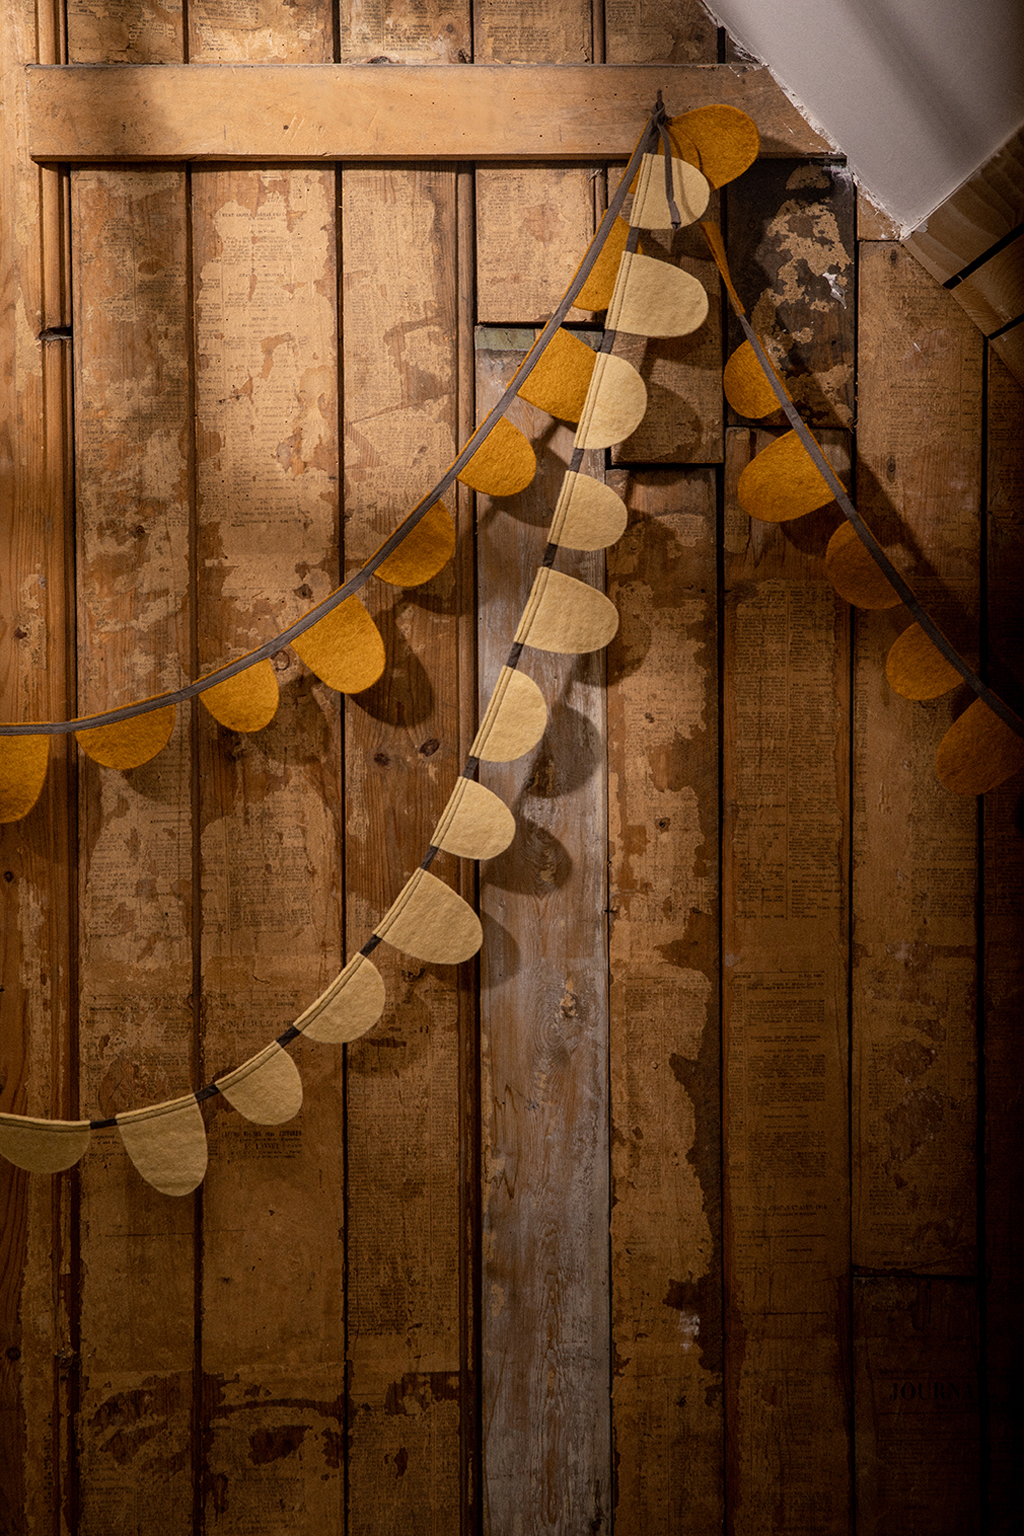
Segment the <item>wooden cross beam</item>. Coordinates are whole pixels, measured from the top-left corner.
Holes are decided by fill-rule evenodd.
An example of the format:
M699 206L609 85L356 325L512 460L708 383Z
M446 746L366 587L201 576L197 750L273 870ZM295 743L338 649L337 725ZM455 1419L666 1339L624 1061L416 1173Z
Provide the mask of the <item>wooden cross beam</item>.
M671 116L710 103L727 102L747 112L760 127L763 154L828 154L830 146L809 127L765 69L738 65L539 65L191 65L27 66L31 156L43 162L190 160L320 161L471 160L591 161L628 157L660 89Z

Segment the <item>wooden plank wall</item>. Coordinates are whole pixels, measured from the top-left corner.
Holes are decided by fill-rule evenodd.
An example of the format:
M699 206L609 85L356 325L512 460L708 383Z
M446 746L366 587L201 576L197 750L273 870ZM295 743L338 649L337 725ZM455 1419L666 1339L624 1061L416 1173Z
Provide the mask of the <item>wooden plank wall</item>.
M735 501L739 471L779 428L725 410L719 371L737 336L700 243L688 232L646 248L699 274L714 296L708 328L686 341L628 345L650 388L651 413L630 442L587 463L627 500L631 525L608 555L563 555L562 568L608 590L622 619L607 656L525 658L552 705L549 731L533 755L483 776L517 811L518 839L491 865L437 865L484 916L481 959L456 971L391 956L383 1020L347 1052L301 1041L302 1115L278 1129L250 1125L215 1099L207 1108L211 1169L196 1195L173 1201L141 1182L112 1133L99 1133L80 1168L47 1182L0 1164L0 1536L231 1533L698 1536L1009 1536L1020 1514L1020 969L1024 844L1019 781L977 803L948 796L933 778L934 746L964 698L910 705L887 690L882 666L902 613L852 614L823 578L834 508L785 527L753 525ZM550 165L33 167L22 151L23 62L714 62L731 54L697 3L328 5L272 1L47 5L15 0L1 29L7 153L2 158L0 677L3 719L62 717L172 686L279 631L359 564L442 469L502 388L560 295L602 212L615 167ZM380 684L342 703L284 651L275 660L282 706L272 727L245 738L184 707L165 753L125 775L96 767L57 737L44 797L26 821L1 829L0 1105L21 1113L108 1114L207 1082L288 1025L361 942L423 852L514 628L571 444L571 431L524 405L516 416L538 447L538 480L512 501L456 495L457 559L425 588L368 590L390 657ZM958 306L863 204L841 163L768 158L715 200L745 303L859 502L937 616L1000 683L1020 676L1022 391Z

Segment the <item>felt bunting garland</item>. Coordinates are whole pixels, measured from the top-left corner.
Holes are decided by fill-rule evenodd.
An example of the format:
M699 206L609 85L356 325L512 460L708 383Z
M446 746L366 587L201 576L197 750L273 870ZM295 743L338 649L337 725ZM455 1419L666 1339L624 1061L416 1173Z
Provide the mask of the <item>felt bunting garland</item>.
M734 408L757 419L781 408L792 429L755 455L738 478L737 497L749 515L770 522L790 521L835 501L847 520L832 536L825 557L825 573L841 597L867 610L905 606L916 621L892 647L886 666L887 677L896 692L913 699L936 698L965 682L978 696L948 729L936 752L936 772L945 787L958 794L981 795L995 788L1024 767L1024 721L983 680L960 655L924 609L916 595L866 525L804 422L749 322L731 280L720 231L709 222L701 226L746 338L724 369L724 390ZM753 377L754 363L761 368L762 384Z

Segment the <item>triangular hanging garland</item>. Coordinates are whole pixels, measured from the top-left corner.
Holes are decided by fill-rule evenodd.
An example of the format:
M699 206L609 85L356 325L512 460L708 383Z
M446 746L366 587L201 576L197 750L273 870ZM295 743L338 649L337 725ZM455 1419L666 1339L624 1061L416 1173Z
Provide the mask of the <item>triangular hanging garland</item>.
M468 859L494 858L512 842L516 820L506 804L474 779L479 762L507 762L533 749L545 729L548 708L538 686L518 666L524 647L574 655L604 647L616 631L618 612L604 594L552 567L559 547L594 551L614 543L626 526L626 507L611 489L579 472L584 449L609 447L633 433L646 408L646 389L636 369L610 351L618 328L655 336L688 334L706 318L708 296L693 278L638 251L638 229L678 227L701 217L710 192L746 169L758 152L757 130L746 115L728 106L705 107L668 122L659 101L586 258L505 395L440 481L358 574L294 626L246 657L181 691L84 721L0 727L0 820L17 820L32 807L45 779L50 734L75 732L83 751L105 766L130 769L155 756L171 736L176 702L199 693L213 717L230 730L257 731L274 716L278 694L270 656L286 642L327 685L346 693L372 686L386 666L380 634L354 592L372 575L401 586L429 580L453 554L455 528L440 498L455 479L495 497L514 495L532 480L536 463L530 443L502 414L516 394L577 427L574 454L555 507L544 561L538 569L506 664L500 671L465 767L439 820L426 855L362 949L289 1029L247 1061L197 1092L105 1120L63 1122L0 1114L0 1152L19 1167L51 1174L71 1166L85 1152L92 1128L116 1125L129 1156L142 1176L166 1194L185 1195L203 1180L208 1158L200 1101L218 1094L255 1123L278 1124L298 1113L303 1095L299 1072L285 1048L300 1036L334 1045L355 1040L379 1021L386 1003L384 981L368 956L382 941L429 964L459 964L473 957L482 942L481 922L469 904L427 868L440 850ZM841 486L788 402L793 431L757 456L741 479L740 498L752 515L779 522L839 499L852 525L833 539L827 564L838 589L873 607L908 600L906 585L873 546ZM982 684L980 698L953 726L939 750L939 776L960 792L981 793L1024 764L1023 727L992 711ZM718 230L703 226L748 338L725 369L725 392L736 409L755 419L787 404L789 397L748 326L731 283ZM931 697L970 673L916 606L919 622L896 643L887 669L893 686L910 697ZM572 303L609 314L603 345L597 353L559 327ZM617 217L629 187L635 192L628 221Z

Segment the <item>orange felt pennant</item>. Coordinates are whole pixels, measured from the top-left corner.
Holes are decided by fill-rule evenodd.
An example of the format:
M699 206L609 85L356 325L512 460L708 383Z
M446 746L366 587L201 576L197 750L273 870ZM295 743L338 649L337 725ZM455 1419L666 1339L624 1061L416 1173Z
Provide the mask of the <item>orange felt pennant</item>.
M38 799L45 781L49 754L49 737L45 735L24 735L0 738L0 825L19 820L30 811Z
M796 432L791 431L778 438L754 457L741 473L737 486L737 495L741 506L752 516L767 522L783 522L802 516L833 501L833 493L812 460Z
M501 417L458 475L458 479L475 491L498 497L505 497L517 494L531 482L536 471L536 461L532 447L521 431L505 418Z
M577 424L583 411L591 379L597 360L597 353L577 337L560 327L549 340L536 367L532 370L518 390L519 396L541 409L562 420Z
M447 564L455 548L456 537L454 522L446 506L440 500L431 507L405 537L392 554L377 567L375 575L389 584L401 587L417 586L431 579Z
M846 601L865 610L884 610L898 605L903 601L861 540L852 524L844 522L835 531L829 541L825 557L825 573L839 595Z
M75 732L76 739L80 748L89 758L103 766L126 770L141 766L156 756L167 744L173 731L175 722L175 705L170 705L158 710L149 711L116 723Z
M962 682L961 674L947 659L918 623L914 623L891 645L886 664L886 676L894 691L909 699L924 700L937 698Z
M354 596L346 599L304 633L292 641L293 648L307 666L331 688L346 694L358 693L374 684L384 671L386 658L383 642L375 624L358 597Z

